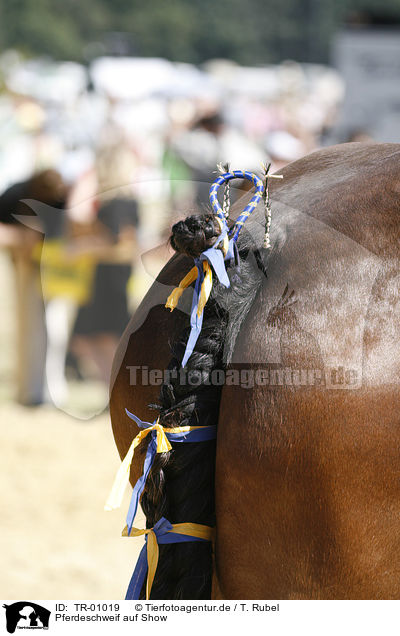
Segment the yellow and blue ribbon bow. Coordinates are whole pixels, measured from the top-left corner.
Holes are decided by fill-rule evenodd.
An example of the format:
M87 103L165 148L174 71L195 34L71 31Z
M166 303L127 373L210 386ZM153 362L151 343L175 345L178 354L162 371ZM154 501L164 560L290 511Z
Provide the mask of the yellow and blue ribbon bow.
M215 244L210 248L204 251L199 257L194 259L195 265L180 283L178 287L172 292L168 298L165 306L172 311L176 306L179 299L185 288L195 281L194 293L193 294L190 318L191 329L182 362L182 367L184 367L193 351L201 330L203 319L203 311L212 289L213 271L221 284L226 287L230 287L230 282L226 270L224 261L236 257L233 240L227 241L228 229L225 220L221 224L222 230ZM222 242L223 248L219 249Z
M128 530L130 533L137 510L140 498L145 486L147 478L157 453L168 452L172 448L170 442L197 442L208 441L216 438L216 426L189 426L170 428L165 428L160 424L158 418L154 423L144 422L125 408L127 414L142 430L134 439L117 473L112 489L105 505L105 510L111 510L117 508L121 505L124 492L129 482L130 469L135 449L147 435L151 434L144 462L143 472L134 487L126 520Z
M173 311L185 288L195 281L195 286L192 301L190 320L191 329L182 361L182 367L184 367L192 353L201 331L203 319L203 311L211 292L214 272L221 284L226 287L230 287L230 282L226 270L225 261L238 261L238 255L236 244L241 228L262 197L263 191L263 184L260 178L250 172L237 170L222 174L212 185L210 191L210 202L217 219L221 226L221 233L213 246L202 253L199 257L194 259L195 265L181 281L169 296L165 306ZM224 215L217 198L217 191L221 185L235 178L251 180L256 188L256 193L235 222L234 226L229 231Z
M198 272L193 295L190 319L190 323L191 329L182 361L182 366L184 368L193 351L201 330L203 321L203 311L212 289L212 273L214 272L221 284L226 287L230 287L230 282L225 268L224 259L234 259L233 241L230 241L225 256L222 250L218 248L219 244L223 241L227 235L227 229L225 227L214 246L204 251L199 257L195 259L195 266Z
M123 531L123 536L132 536L136 537L144 535L146 542L141 551L124 600L136 600L140 598L140 594L147 574L146 593L146 600L149 599L158 563L159 553L158 544L166 544L199 541L212 541L214 537L214 529L208 526L192 523L186 523L172 524L166 519L162 517L152 529L139 529L133 528L129 531L127 527Z

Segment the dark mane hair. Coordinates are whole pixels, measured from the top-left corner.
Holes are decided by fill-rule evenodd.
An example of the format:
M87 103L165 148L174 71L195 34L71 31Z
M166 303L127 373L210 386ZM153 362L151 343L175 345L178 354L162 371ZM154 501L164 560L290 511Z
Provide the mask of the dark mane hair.
M222 383L212 383L210 379L213 371L224 370L230 358L239 329L253 302L263 277L253 258L241 263L240 272L227 270L232 286L227 290L214 280L212 292L204 311L203 326L194 350L185 368L180 369L189 332L189 326L172 346L172 358L168 366L172 380L162 385L158 405L154 405L159 411L161 424L165 426L205 426L217 424L222 387ZM172 523L192 522L215 527L215 510L214 487L216 440L198 443L174 444L172 451L157 456L149 476L141 501L148 527L152 527L163 515ZM190 542L159 546L159 562L151 593L152 599L207 599L211 597L212 570L212 546L210 542ZM210 224L210 214L191 217L173 228L171 243L177 245L173 230L178 230L179 239L187 254L189 240L195 227L197 239L199 226ZM241 256L248 255L249 250L247 246Z

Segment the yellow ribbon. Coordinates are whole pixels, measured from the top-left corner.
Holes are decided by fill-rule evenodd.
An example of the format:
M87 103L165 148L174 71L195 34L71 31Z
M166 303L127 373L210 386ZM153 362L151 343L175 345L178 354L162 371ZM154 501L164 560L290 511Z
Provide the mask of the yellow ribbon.
M168 297L165 307L171 310L171 312L175 309L184 290L198 278L198 271L195 265L184 278L180 282L178 286L171 293ZM204 279L201 288L197 312L197 315L200 316L209 297L212 287L212 269L207 260L203 262Z
M142 529L132 528L129 535L127 525L122 532L122 536L127 536L136 537L144 535L148 535L147 544L147 554L148 572L146 584L146 600L149 600L152 587L158 563L159 555L159 550L156 533L151 529ZM185 523L173 524L170 532L194 537L209 541L213 540L215 531L214 528L200 524L190 523Z
M170 294L165 305L171 312L175 309L184 290L196 280L199 273L197 268L195 265L180 282L178 286ZM203 264L204 279L201 287L197 311L197 315L200 317L202 313L210 295L212 287L212 269L208 261L204 259ZM229 246L229 239L227 235L224 238L222 245L222 250L225 257ZM222 231L223 227L222 221L219 217L215 217Z
M135 449L150 432L157 431L157 453L161 453L168 452L172 447L165 433L181 433L186 432L203 427L197 426L193 427L189 426L170 428L164 428L159 422L159 417L155 424L145 429L141 430L133 440L127 453L119 468L109 495L103 510L109 511L120 507L125 490L129 482L130 471Z
M198 271L195 265L188 273L180 282L178 286L172 292L169 296L165 305L165 307L173 311L177 305L180 298L183 292L190 284L196 280L198 275Z

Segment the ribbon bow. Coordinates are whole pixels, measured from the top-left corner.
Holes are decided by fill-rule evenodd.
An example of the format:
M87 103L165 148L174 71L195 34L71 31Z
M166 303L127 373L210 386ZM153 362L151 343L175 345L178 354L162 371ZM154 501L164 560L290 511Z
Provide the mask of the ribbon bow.
M124 600L135 600L139 599L142 587L147 573L146 592L146 600L149 599L158 563L159 555L159 544L167 544L194 541L209 541L213 539L214 535L214 529L208 526L192 523L181 523L172 525L168 520L163 517L150 529L139 529L133 528L129 531L127 527L123 530L122 536L131 536L136 537L144 535L146 542L141 551Z
M209 197L211 205L221 228L221 233L215 244L210 248L204 251L199 257L194 259L195 265L168 297L165 307L173 311L177 304L184 290L192 283L196 281L193 295L190 320L191 329L182 362L183 368L186 364L193 351L201 330L203 319L203 311L211 292L213 281L213 270L223 286L230 287L230 282L226 270L224 261L238 259L236 244L241 229L247 219L262 198L264 188L261 179L251 172L237 170L223 174L211 185ZM229 231L226 221L225 216L218 202L217 193L220 186L235 178L251 180L257 192L237 219L233 227ZM219 247L222 241L222 249Z
M194 259L195 265L168 297L165 307L174 310L183 292L191 283L195 281L195 286L192 301L190 320L191 330L182 361L182 367L184 367L193 351L201 330L203 319L203 311L211 292L213 281L213 271L222 285L226 287L230 287L230 283L225 266L224 261L235 258L234 243L233 239L228 240L228 229L225 222L216 217L221 226L221 233L214 245L203 252L199 257ZM222 242L222 249L219 248Z
M132 495L126 521L128 530L131 530L138 506L140 498L145 486L147 478L157 453L168 452L172 448L170 442L191 442L208 441L216 438L216 426L189 426L170 428L164 428L159 422L159 417L154 423L144 422L132 413L125 409L128 416L142 429L134 439L118 471L104 509L108 511L117 508L121 505L124 493L129 481L130 469L136 447L143 441L147 435L151 433L151 439L147 449L142 475L135 484Z

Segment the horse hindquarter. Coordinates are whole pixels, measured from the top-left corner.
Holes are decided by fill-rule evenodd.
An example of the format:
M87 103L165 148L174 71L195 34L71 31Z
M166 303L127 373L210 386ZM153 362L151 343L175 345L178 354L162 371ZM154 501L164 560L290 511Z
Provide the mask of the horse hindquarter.
M398 258L380 258L346 236L313 219L298 218L291 222L284 248L270 263L268 277L240 333L231 367L242 374L223 390L219 423L216 478L217 534L216 559L218 580L223 598L322 599L400 598L400 462L398 451L400 438L399 393L400 284ZM294 289L296 302L285 302Z

